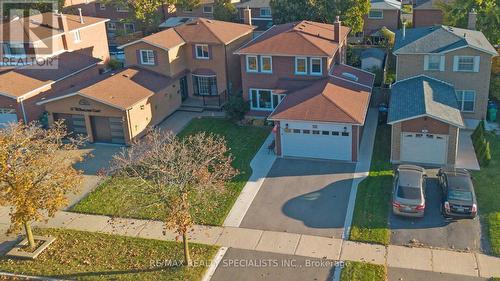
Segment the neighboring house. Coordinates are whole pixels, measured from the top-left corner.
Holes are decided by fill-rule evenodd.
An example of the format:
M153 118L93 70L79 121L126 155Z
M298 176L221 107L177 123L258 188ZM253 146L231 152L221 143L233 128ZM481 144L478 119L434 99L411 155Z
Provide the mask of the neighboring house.
M169 10L169 14L173 14L173 16L180 17L194 17L199 18L197 17L204 18L213 19L214 3L216 2L213 0L200 0L200 2L198 6L191 9L183 8L181 6L177 6L173 9L170 9L166 7L163 9L167 9Z
M159 32L123 46L126 58L126 66L139 65L144 68L149 69L181 81L181 93L185 103L194 102L198 107L198 102L203 102L203 106L209 104L219 108L226 101L229 94L236 93L241 90L240 59L233 52L252 39L253 26L200 18L182 25Z
M181 103L180 86L179 81L150 70L135 65L116 72L110 73L83 83L62 93L56 97L39 102L38 105L43 105L48 113L49 124L53 124L55 120L63 119L69 131L86 136L90 142L98 142L120 144L128 144L144 135L150 127L157 125L176 110Z
M394 0L371 0L371 4L369 13L363 17L364 22L363 29L363 34L365 38L369 38L373 42L378 42L382 36L379 31L383 26L394 32L398 29L400 21L401 2Z
M250 0L246 1L243 1L235 5L238 10L238 14L241 22L247 24L257 26L255 31L256 35L261 33L272 27L273 23L272 13L270 5L270 0Z
M291 23L274 26L235 52L241 56L241 68L244 98L250 102L251 109L247 118L267 118L275 123L275 141L277 154L281 156L305 157L357 161L360 136L365 120L372 87L374 80L374 75L365 71L344 65L346 53L346 41L350 28L343 26L338 19L333 25L307 21Z
M360 57L361 61L361 69L366 70L383 69L386 54L385 53L382 49L378 48L368 48L370 49L363 50Z
M449 3L455 0L413 0L413 21L412 23L414 28L443 24L443 14L441 10L438 5L440 3Z
M66 52L53 58L55 68L51 69L42 68L37 66L29 66L8 71L0 74L0 126L4 126L7 122L16 122L21 119L27 122L38 120L42 117L44 109L36 103L48 98L57 96L60 92L99 75L99 69L98 65L101 61L95 58L91 57L75 52Z
M400 30L396 34L396 38L393 52L397 59L396 66L396 83L392 89L388 123L392 125L392 152L391 161L396 162L414 162L427 164L454 165L456 160L459 128L473 128L479 120L486 118L492 57L497 56L497 52L481 32L477 31L445 26L430 27ZM457 118L457 112L461 113Z
M16 67L31 64L35 61L45 58L49 58L65 52L72 51L82 53L100 60L102 65L108 62L109 58L108 43L105 28L105 23L109 20L100 18L52 13L44 13L22 18L16 18L0 24L1 35L0 40L2 47L0 50L0 66L9 67Z

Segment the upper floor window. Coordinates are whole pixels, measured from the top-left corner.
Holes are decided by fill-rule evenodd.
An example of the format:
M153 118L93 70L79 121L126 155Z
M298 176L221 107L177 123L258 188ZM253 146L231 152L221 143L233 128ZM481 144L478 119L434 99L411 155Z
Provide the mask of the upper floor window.
M196 58L199 59L209 59L209 49L208 45L204 44L196 44L195 46L196 54Z
M383 11L381 10L370 10L368 16L369 19L383 19Z
M75 43L81 42L81 35L79 30L75 30L77 31L73 32L74 40Z
M213 7L209 5L205 6L203 8L203 13L213 13Z
M307 73L307 58L305 57L295 57L295 74L304 75L308 74Z
M479 70L479 63L480 57L478 56L454 56L454 63L453 67L454 71L465 72L478 72Z
M124 23L125 34L126 33L134 33L135 31L135 27L134 23Z
M103 3L99 3L99 9L102 10L106 10L106 5Z
M311 75L322 75L322 59L320 58L311 58L310 61L310 69Z
M264 8L260 8L260 16L263 17L271 17L271 8L266 7Z
M445 61L445 56L439 55L425 55L424 60L424 70L437 71L444 71Z
M183 8L183 12L186 13L192 13L193 11L193 9L191 8L185 7L187 8Z
M116 23L114 22L108 22L107 25L108 30L113 31L117 30L116 29Z
M270 56L261 56L260 58L261 68L261 72L268 73L272 73L272 57Z
M119 4L116 8L117 11L120 12L127 12L129 11L128 7L120 5Z
M20 43L4 43L2 44L3 48L2 47L4 55L11 56L25 56L26 54L25 47L24 49L24 44Z
M474 112L475 106L475 91L469 90L457 90L456 93L459 109L464 112Z
M154 65L155 63L155 58L154 51L152 50L140 50L140 63L146 65Z
M247 72L258 72L258 67L257 56L246 55L246 66Z

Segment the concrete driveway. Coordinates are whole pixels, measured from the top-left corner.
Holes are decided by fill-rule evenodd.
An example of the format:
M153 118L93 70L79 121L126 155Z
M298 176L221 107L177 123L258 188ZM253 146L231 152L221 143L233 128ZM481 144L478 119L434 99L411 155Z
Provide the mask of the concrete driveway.
M424 280L454 281L485 281L489 279L484 278L468 276L462 275L450 274L435 272L416 270L397 268L388 268L388 275L387 277L388 281L420 281Z
M426 191L426 206L424 218L408 218L396 216L391 212L389 216L389 221L391 232L391 244L400 245L408 245L413 239L426 246L454 249L477 251L481 250L481 230L478 218L473 220L469 219L456 220L446 219L442 216L440 207L442 195L436 177L437 169L427 169L428 177Z
M320 236L341 238L343 230L355 164L341 162L298 159L284 159L278 158L268 174L263 184L242 221L240 227Z
M245 250L229 248L217 268L211 280L214 281L252 281L257 280L261 281L265 280L272 281L280 280L299 281L306 281L310 280L323 281L328 281L332 280L334 269L334 262L330 260L309 258L297 256Z

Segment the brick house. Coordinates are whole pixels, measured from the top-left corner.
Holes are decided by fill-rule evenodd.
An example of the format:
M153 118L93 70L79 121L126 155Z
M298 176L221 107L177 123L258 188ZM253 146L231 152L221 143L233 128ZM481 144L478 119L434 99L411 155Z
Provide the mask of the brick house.
M413 27L423 27L436 25L443 24L443 14L441 10L438 6L438 3L448 3L453 0L414 0L413 3Z
M273 22L272 13L270 5L270 0L246 0L248 1L243 1L235 5L238 10L238 14L241 22L247 24L253 25L257 27L255 31L256 35L260 34L268 29L273 26ZM249 11L245 11L248 7Z
M379 42L381 35L379 31L383 26L394 32L398 29L400 21L401 6L401 2L394 0L371 0L371 4L369 13L363 17L364 24L363 27L363 33L364 37L368 37L373 42Z
M289 156L357 161L359 142L367 111L375 75L365 71L345 65L345 54L347 36L350 29L341 25L338 19L333 25L307 21L284 24L274 26L235 52L241 56L241 69L243 85L243 97L251 103L247 118L265 118L275 122L275 141L277 154L284 157Z
M412 162L439 165L455 165L458 146L458 134L460 129L474 128L480 120L486 117L492 57L498 54L482 33L478 31L445 26L434 26L397 31L393 53L396 57L396 82L392 90L389 113L389 122L392 126L392 149L391 158L392 162Z

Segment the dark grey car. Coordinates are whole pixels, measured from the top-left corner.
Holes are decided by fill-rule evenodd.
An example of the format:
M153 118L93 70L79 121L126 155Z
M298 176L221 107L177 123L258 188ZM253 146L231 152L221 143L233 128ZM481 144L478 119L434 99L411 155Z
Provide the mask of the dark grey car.
M425 186L426 178L425 169L421 167L412 165L400 165L397 169L395 174L392 200L393 212L397 215L413 217L423 217L425 209Z
M442 212L445 217L462 218L474 218L477 214L477 203L473 185L470 173L464 169L458 169L444 168L439 170L438 174L439 184L443 193Z

